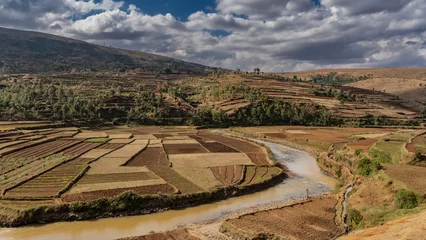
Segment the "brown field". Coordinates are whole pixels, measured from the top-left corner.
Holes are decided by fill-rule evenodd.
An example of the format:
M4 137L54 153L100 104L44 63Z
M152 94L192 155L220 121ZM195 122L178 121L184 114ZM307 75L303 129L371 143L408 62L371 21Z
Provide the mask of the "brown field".
M65 202L69 202L86 201L95 200L101 198L111 198L119 195L122 193L130 191L140 195L155 194L160 194L158 193L167 194L172 194L176 191L173 187L168 184L162 184L160 185L154 185L137 187L127 188L114 189L94 191L75 194L66 194L61 198Z
M384 169L387 175L393 179L400 181L407 185L408 188L414 191L422 194L426 192L426 168L422 167L406 165L388 164L383 164Z
M287 137L287 135L283 133L261 133L262 135L272 138L282 139L286 139Z
M85 184L106 183L110 183L115 182L119 179L120 182L134 181L143 180L155 179L159 177L149 172L136 172L134 173L122 173L106 174L102 174L86 175L78 181L78 184Z
M5 196L8 197L23 198L40 197L47 198L52 197L59 193L63 189L83 170L87 163L90 159L80 159L76 159L61 165L21 185L6 192Z
M407 151L412 152L410 153L415 153L419 152L423 154L426 154L426 134L421 134L423 135L419 135L412 139L412 141L406 145Z
M239 151L245 153L263 153L262 148L259 146L252 143L250 143L246 141L233 138L227 137L220 135L213 134L206 132L200 132L199 135L204 138L216 141L222 143Z
M170 134L151 134L158 139L162 139L167 137L171 137L174 135Z
M126 166L134 166L136 167L154 165L163 165L168 166L170 163L167 157L167 155L163 148L164 147L149 147L139 153L128 162Z
M367 150L379 140L377 139L372 138L370 139L365 139L357 141L347 144L348 147L352 149L356 149Z
M166 152L168 155L177 154L183 154L202 153L207 153L208 151L199 144L197 143L195 144L164 144L164 148Z
M191 193L200 192L204 190L189 180L183 177L175 171L169 167L167 166L148 166L148 169L153 172L157 175L165 180L165 181L174 186L182 193Z
M192 235L191 235L187 229L177 229L175 230L170 231L163 233L154 233L149 235L136 237L123 238L119 240L199 240L201 239Z
M226 153L226 152L230 153L235 152L239 152L233 148L230 147L218 142L210 142L205 140L205 139L195 135L191 135L190 137L195 139L198 142L205 148L210 152L221 152Z
M255 165L262 166L269 166L271 165L265 153L247 153L247 155Z
M123 147L127 144L119 143L107 143L105 144L104 144L98 147L97 149L111 149L115 150Z
M127 191L133 191L138 194L188 194L201 192L239 183L244 180L244 166L261 165L269 164L263 148L255 144L241 140L204 132L207 137L199 135L192 128L156 127L140 127L135 136L127 132L126 128L104 132L90 131L74 136L78 131L70 129L4 133L0 133L0 150L3 155L0 159L0 184L0 207L10 205L16 207L6 209L22 209L26 206L38 206L43 201L48 201L49 205L64 202L89 201L104 197L113 197ZM245 184L253 184L272 176L268 168L259 167L259 171L251 177ZM84 140L103 136L102 142ZM29 138L27 140L9 140L18 138ZM16 201L16 206L10 203ZM35 204L26 204L31 201Z
M72 157L76 157L81 155L91 150L100 146L102 144L100 143L89 143L83 142L69 148L62 152L62 154L68 156Z
M169 159L172 163L174 167L197 167L204 168L221 166L238 165L253 165L253 162L248 158L246 154L240 153L203 153L201 154L189 154L169 155Z
M217 167L210 168L217 180L218 180L224 185L230 185L237 184L242 179L244 166L242 165L235 165L231 166L227 166Z
M229 236L238 239L259 239L255 236L265 235L270 236L270 240L274 237L277 239L312 239L323 240L333 239L343 232L344 230L335 225L334 220L335 213L334 206L337 202L335 198L330 197L319 199L315 199L311 201L277 209L258 212L241 216L236 219L228 219L222 226L222 231ZM244 232L245 236L240 235L240 230Z
M95 148L97 149L93 149L82 155L81 158L84 158L97 159L113 151L113 149L103 149Z
M207 190L217 188L222 186L222 183L217 179L215 177L210 169L206 168L189 167L179 168L173 167L172 169L182 176L183 177L191 181L198 186L205 190Z
M106 138L109 136L104 132L88 131L90 132L86 132L80 133L74 136L74 138L78 139L82 139L99 138Z
M251 166L247 166L246 168L246 172L244 177L244 181L240 184L244 186L246 185L250 185L259 183L271 178L273 176L279 174L280 170L279 168L273 167L265 167Z
M19 151L4 155L3 158L7 159L8 158L26 158L33 160L41 158L64 150L79 143L79 141L67 140L56 140L58 141L54 141L45 143L20 150Z

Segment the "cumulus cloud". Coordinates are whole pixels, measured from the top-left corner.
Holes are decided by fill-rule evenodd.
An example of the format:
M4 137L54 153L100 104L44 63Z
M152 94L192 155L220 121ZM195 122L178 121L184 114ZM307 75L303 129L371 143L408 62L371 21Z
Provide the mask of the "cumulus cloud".
M151 15L144 13L143 6L127 5L125 1L105 0L101 1L63 0L0 0L0 26L41 31L75 38L101 44L156 53L199 63L230 68L241 68L247 70L259 67L264 71L299 70L318 68L343 67L424 66L426 62L426 23L424 19L426 12L425 0L393 0L383 1L377 0L361 1L339 0L322 0L320 7L311 0L217 0L216 11L208 13L201 10L190 15L186 21L182 21L171 14ZM228 33L214 35L215 31Z
M244 15L250 19L265 20L273 19L284 15L288 15L300 12L308 11L315 6L313 0L261 0L263 1L255 0L217 0L217 10L221 13L227 14L231 14Z
M333 7L341 10L345 14L351 15L368 14L380 12L395 12L399 11L411 2L413 0L385 0L387 1L379 0L358 1L350 0L322 0L321 3L325 6L331 8Z

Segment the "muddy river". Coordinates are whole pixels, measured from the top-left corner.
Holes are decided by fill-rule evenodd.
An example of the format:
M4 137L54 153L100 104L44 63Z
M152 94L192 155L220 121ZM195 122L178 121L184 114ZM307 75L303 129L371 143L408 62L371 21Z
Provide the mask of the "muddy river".
M270 147L277 160L285 164L285 165L298 176L284 181L284 182L272 188L253 194L180 210L174 210L153 214L140 216L117 218L88 221L56 223L38 226L33 226L9 229L0 229L0 240L30 239L39 240L71 240L78 239L103 240L148 234L153 231L165 231L183 225L215 219L231 212L260 205L268 204L300 197L306 196L307 189L309 194L315 194L329 191L334 188L337 183L335 179L328 177L322 173L316 164L316 160L306 153L274 143L262 142Z

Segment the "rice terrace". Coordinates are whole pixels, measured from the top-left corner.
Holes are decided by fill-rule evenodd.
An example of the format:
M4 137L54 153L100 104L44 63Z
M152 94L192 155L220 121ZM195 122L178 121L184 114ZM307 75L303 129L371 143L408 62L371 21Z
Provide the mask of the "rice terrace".
M110 240L233 240L424 239L426 235L426 86L425 50L423 19L424 4L420 0L400 1L375 6L377 1L349 4L342 1L277 1L201 0L181 5L178 11L192 11L201 4L206 9L175 16L162 10L176 9L175 1L148 1L155 13L133 1L104 0L96 1L59 0L54 2L42 1L0 1L0 240L72 240L77 239ZM11 29L16 22L20 28L44 31L38 32ZM399 18L405 14L413 18L394 21L384 16ZM306 18L314 28L306 30ZM367 18L370 29L362 29ZM412 34L403 34L415 25Z

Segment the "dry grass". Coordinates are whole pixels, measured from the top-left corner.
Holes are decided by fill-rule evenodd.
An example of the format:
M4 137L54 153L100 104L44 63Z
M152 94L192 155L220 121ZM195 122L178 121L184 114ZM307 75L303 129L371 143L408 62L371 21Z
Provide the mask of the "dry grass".
M205 168L221 166L238 165L254 165L253 163L247 155L242 153L205 153L203 154L190 154L170 155L169 158L173 165L173 167L180 167L178 168L187 167L192 167Z
M208 169L204 168L190 167L178 168L174 167L173 170L174 170L179 174L187 179L191 180L192 181L197 185L205 190L210 190L208 189L216 188L222 186L222 185L213 175L212 171Z
M147 167L153 172L165 180L165 181L174 186L182 193L190 193L201 192L204 190L203 189L195 184L191 181L183 177L175 171L169 167L167 166L151 166Z

